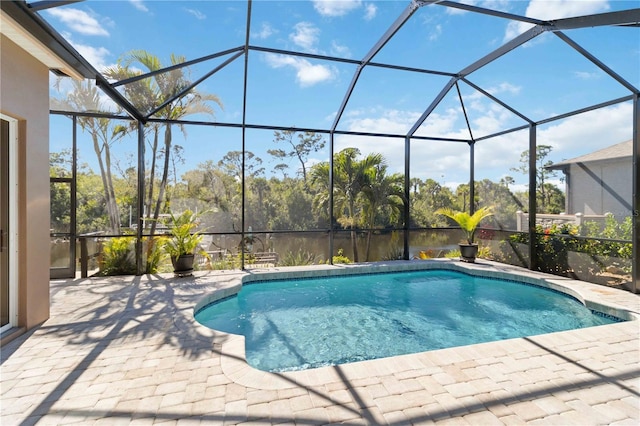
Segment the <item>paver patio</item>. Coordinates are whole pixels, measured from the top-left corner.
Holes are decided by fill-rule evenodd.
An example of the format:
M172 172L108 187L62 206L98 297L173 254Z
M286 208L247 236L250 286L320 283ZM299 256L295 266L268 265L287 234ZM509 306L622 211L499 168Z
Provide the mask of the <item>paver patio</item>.
M196 277L176 279L169 275L134 276L51 281L51 318L39 327L1 348L1 422L2 426L37 424L350 424L542 424L634 424L640 424L640 321L631 321L585 329L440 350L284 374L263 373L248 366L243 358L243 339L209 330L193 321L193 309L197 302L215 289L233 282L247 272L233 271L198 272ZM589 298L640 313L640 297L624 291L554 277ZM518 269L483 261L485 267L513 270Z

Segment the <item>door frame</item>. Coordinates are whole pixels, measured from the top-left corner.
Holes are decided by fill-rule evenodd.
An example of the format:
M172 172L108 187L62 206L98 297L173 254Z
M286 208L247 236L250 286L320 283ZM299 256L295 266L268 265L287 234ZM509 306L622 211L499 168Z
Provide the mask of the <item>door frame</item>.
M8 260L9 302L9 322L4 326L0 327L0 333L18 325L18 259L19 255L18 246L18 191L19 187L18 174L18 120L4 114L0 113L0 119L9 123L8 188L8 199L9 203L8 226L7 233L5 237L8 250Z
M53 267L53 265L50 265L50 279L59 279L74 278L76 271L76 263L75 226L75 216L74 212L75 208L75 187L73 178L58 178L50 177L50 184L63 184L68 185L70 197L69 206L68 206L70 214L69 229L67 232L50 233L51 239L56 238L68 238L69 242L68 258L69 262L66 266Z
M73 114L72 121L72 154L71 177L49 177L50 185L54 183L60 183L69 185L70 194L69 205L69 216L70 220L68 232L51 233L49 237L64 237L69 239L69 264L65 267L53 267L50 263L50 279L62 279L75 278L76 274L76 207L77 202L76 193L77 165L77 116Z

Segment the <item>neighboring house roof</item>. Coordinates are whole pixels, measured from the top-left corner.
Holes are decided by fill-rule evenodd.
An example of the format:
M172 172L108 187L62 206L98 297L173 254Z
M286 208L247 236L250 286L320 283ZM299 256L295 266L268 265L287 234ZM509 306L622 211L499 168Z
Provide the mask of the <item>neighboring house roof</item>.
M547 167L547 169L554 170L559 170L568 168L571 164L591 162L602 161L616 159L631 158L633 150L633 140L628 140L590 153L585 155L553 164Z
M0 27L0 32L11 40L55 73L67 75L79 80L85 78L95 78L97 72L62 36L36 14L29 11L29 7L25 2L7 1L1 0L0 5L0 19L2 23Z

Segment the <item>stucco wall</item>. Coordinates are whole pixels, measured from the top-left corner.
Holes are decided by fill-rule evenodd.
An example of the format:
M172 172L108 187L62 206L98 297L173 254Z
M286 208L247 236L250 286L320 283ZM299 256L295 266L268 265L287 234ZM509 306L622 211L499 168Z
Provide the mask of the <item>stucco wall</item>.
M570 186L569 190L571 213L580 212L587 214L599 214L612 213L616 218L621 219L631 215L632 185L632 176L631 159L624 161L616 161L592 163L586 163L582 166L572 164L570 171Z
M50 248L49 229L50 225L49 206L49 71L43 64L33 58L6 37L2 37L0 53L0 110L6 115L19 120L18 165L18 286L18 316L19 326L30 328L46 320L49 316L49 274Z

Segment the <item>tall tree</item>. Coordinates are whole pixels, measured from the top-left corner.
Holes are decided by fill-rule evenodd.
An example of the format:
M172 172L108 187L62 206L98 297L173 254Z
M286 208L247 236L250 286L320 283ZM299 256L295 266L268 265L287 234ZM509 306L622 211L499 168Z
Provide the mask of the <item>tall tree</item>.
M357 160L361 152L356 148L346 148L334 155L334 186L333 190L334 212L337 221L344 227L350 229L354 263L359 261L356 230L362 206L356 205L358 198L370 183L371 176L368 170L382 163L383 159L382 154L371 154L361 160ZM328 161L314 165L312 173L311 183L319 185L321 189L316 197L316 204L327 207L328 203L330 166Z
M150 223L150 234L154 234L158 218L162 208L168 183L171 161L171 156L176 153L172 150L173 137L172 126L177 126L182 133L186 135L186 128L181 124L176 124L171 122L193 114L206 114L211 116L215 115L212 103L222 108L222 104L219 98L212 94L201 93L192 88L187 90L192 83L190 79L188 67L180 67L155 74L151 77L134 82L124 86L125 92L132 102L144 111L150 113L162 105L162 108L154 113L154 117L161 118L167 120L160 125L151 125L152 141L152 160L149 183L148 195L147 218L149 218L153 208L153 217ZM157 56L143 50L134 50L129 53L120 61L116 67L108 70L105 74L112 78L127 78L143 73L133 67L141 65L151 72L161 71L164 67ZM162 163L162 174L159 184L157 197L154 193L157 155L160 155ZM170 60L172 65L178 65L185 62L185 57L172 54ZM159 136L164 126L164 146L160 150L159 143Z
M114 188L112 173L111 145L122 137L126 132L126 128L110 119L84 116L78 116L78 123L84 131L88 132L91 137L98 164L104 192L104 200L108 216L109 227L108 231L112 234L119 234L121 225L119 211ZM106 111L105 107L101 101L99 92L96 86L89 81L80 81L72 80L73 90L69 92L65 99L52 99L53 108L57 109L77 111Z
M254 178L264 174L264 167L262 167L262 159L250 151L245 151L243 156L243 151L228 151L218 163L218 166L228 174L236 178L239 183L242 179L243 169L243 160L244 162L244 175L248 178Z
M306 164L311 153L320 151L324 148L325 142L322 135L310 131L300 132L294 130L274 131L274 143L278 143L282 142L286 143L290 146L290 150L278 149L271 149L266 152L280 160L288 158L296 158L300 164L300 168L305 184L307 183L307 168ZM288 165L280 163L275 167L281 170Z
M380 213L388 221L383 225L388 225L399 220L403 209L403 204L404 194L403 190L404 176L398 173L390 175L387 174L387 166L382 159L380 163L372 165L367 171L368 179L367 185L363 188L365 224L367 228L367 239L365 257L365 261L369 261L371 243L372 229L376 227L376 218Z
M442 216L434 213L440 208L454 206L454 196L450 189L431 178L427 178L424 182L420 184L417 192L410 195L412 201L410 205L411 211L410 215L412 221L416 226L425 227L437 227L444 226L446 222Z
M537 210L542 213L548 213L553 210L557 210L557 206L554 205L553 200L557 197L557 193L549 186L556 187L548 182L550 178L557 176L556 171L548 169L548 166L553 165L552 161L547 159L553 148L551 145L538 145L536 148L536 171L536 186L535 190L536 194L536 198L539 204ZM529 150L526 150L521 153L520 161L521 165L516 168L510 169L528 175L529 173ZM560 210L564 209L564 204Z

